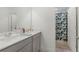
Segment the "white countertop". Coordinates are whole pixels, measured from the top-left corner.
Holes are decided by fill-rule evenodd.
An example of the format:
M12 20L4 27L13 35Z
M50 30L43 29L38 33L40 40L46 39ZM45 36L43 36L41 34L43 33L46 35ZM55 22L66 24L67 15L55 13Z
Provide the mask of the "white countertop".
M1 40L0 41L0 50L4 49L14 44L19 42L32 36L38 34L36 33L40 33L40 31L31 31L33 32L28 32L32 35L22 35L11 38L7 39L3 40L5 39Z

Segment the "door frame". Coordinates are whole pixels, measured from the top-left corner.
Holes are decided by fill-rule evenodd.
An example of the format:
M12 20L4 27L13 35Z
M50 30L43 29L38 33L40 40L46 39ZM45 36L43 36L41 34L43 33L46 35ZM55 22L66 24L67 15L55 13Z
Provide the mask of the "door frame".
M76 7L76 52L78 52L78 7Z

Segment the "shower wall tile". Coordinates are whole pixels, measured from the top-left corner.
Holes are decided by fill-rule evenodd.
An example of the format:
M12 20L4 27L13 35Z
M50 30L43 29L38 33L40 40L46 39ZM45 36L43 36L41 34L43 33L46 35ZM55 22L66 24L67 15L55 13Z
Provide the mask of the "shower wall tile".
M68 27L67 20L67 12L65 13L56 13L56 40L62 40L67 41L67 25Z

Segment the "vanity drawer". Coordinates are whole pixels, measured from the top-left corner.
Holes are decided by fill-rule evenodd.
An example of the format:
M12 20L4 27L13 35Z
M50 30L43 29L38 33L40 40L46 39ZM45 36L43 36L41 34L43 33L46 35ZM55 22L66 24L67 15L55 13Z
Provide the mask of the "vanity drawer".
M19 42L8 47L0 51L3 52L16 52L21 49L23 49L21 48L25 46L25 45L30 43L31 41L32 43L32 38L31 37L26 39L25 39Z
M17 52L33 52L33 45L31 41L30 43L26 45L21 49Z

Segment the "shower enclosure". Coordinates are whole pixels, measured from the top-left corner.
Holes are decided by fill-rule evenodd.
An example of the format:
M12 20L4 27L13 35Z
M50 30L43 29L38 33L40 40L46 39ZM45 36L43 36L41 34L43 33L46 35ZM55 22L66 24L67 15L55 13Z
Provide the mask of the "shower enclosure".
M56 13L56 40L61 40L68 41L68 37L67 39L68 35L67 33L68 31L68 27L67 16L67 12L63 12L65 13Z

